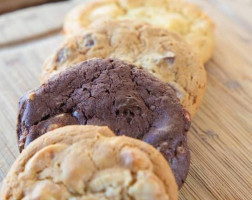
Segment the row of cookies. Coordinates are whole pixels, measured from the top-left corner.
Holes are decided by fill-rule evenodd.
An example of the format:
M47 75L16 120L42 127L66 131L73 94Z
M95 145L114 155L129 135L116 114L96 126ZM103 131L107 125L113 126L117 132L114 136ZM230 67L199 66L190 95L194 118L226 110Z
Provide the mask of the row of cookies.
M180 188L186 178L190 162L190 153L187 144L187 134L191 119L200 105L206 85L206 73L202 61L206 61L211 57L213 46L213 26L211 20L195 6L184 2L171 0L137 0L94 0L77 7L68 14L64 26L65 40L58 49L44 64L41 79L41 86L34 90L27 92L20 100L17 133L20 152L26 148L14 164L3 185L2 193L3 199L67 199L71 198L78 199L177 199L177 184ZM106 128L99 128L94 125L108 126L118 137L103 135L103 132L111 131ZM163 156L168 162L173 172L164 161ZM157 150L144 143L146 142L154 146ZM72 126L81 124L94 126ZM124 160L121 158L126 147ZM101 160L97 164L96 159Z

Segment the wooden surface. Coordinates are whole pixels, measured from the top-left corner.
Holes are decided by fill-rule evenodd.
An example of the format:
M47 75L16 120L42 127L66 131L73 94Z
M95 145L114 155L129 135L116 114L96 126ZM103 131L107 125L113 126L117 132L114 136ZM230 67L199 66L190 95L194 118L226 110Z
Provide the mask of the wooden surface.
M33 6L45 3L59 1L61 0L0 0L0 14L12 11L23 8L31 6Z
M229 0L191 0L203 8L212 18L216 24L216 46L213 59L205 65L208 72L208 83L206 93L200 109L195 117L188 135L189 144L191 151L191 166L187 180L180 192L180 200L191 200L195 199L206 200L218 199L233 200L252 200L252 59L251 55L252 51L252 17L251 13L252 1L248 0L233 1ZM34 88L39 85L38 79L43 62L63 39L60 34L60 30L65 13L77 2L71 1L48 5L0 16L0 114L0 182L2 181L18 154L15 131L17 107L19 97L26 91Z

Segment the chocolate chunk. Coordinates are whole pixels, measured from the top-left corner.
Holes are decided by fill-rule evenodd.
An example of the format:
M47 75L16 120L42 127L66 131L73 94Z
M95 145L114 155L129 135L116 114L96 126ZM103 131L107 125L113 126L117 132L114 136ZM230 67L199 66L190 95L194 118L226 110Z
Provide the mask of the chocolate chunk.
M90 47L94 45L95 43L93 39L91 34L86 34L84 37L84 43L86 47Z
M57 57L56 63L57 61L57 63L61 63L66 61L67 57L66 49L64 48L63 48L58 52Z

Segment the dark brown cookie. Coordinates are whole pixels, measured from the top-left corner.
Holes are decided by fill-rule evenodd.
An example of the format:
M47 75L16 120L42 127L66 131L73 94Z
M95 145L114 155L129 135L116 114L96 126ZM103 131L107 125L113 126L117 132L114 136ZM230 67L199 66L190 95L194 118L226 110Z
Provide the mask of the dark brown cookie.
M28 145L31 141L50 130L59 127L72 124L107 125L118 135L125 135L145 141L151 144L159 150L169 162L177 181L178 185L181 186L187 175L189 164L189 150L187 144L186 132L190 124L190 118L188 112L185 111L179 102L174 91L168 84L161 81L148 72L137 68L133 65L118 60L106 59L93 59L79 64L60 73L51 78L37 89L29 92L20 99L17 132L20 151Z

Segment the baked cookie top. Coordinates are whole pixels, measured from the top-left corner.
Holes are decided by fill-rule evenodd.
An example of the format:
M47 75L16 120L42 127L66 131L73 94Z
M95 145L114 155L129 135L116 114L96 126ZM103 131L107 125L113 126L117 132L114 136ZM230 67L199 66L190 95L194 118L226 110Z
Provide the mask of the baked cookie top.
M141 23L137 23L126 21L107 20L96 22L91 25L89 29L75 36L68 38L54 54L45 63L43 67L42 78L42 82L51 76L79 62L92 58L118 58L134 64L147 70L152 73L161 80L168 83L176 90L177 96L182 104L190 113L193 116L200 104L204 93L206 82L206 73L203 65L199 58L183 40L177 35L166 30L154 27L150 25Z
M0 199L11 200L52 199L65 200L69 199L82 200L138 200L142 199L151 200L177 200L177 186L173 175L166 161L158 151L146 143L135 139L123 136L115 137L112 131L108 127L88 126L66 126L47 133L29 145L29 147L22 152L10 170L2 186Z
M105 125L109 127L114 131L116 135L124 135L139 139L151 144L159 150L169 162L177 181L178 185L181 186L187 175L189 164L189 150L187 144L186 132L190 125L190 115L182 106L179 102L174 91L168 84L161 81L145 70L139 69L132 65L119 60L105 59L92 59L94 60L85 61L54 76L38 88L25 94L20 100L17 132L20 150L27 146L30 142L48 131L62 126L74 124L91 125Z
M64 27L65 33L70 34L86 29L92 22L98 19L107 19L109 18L119 20L129 20L143 22L147 22L158 27L166 29L175 32L183 37L195 50L200 56L203 62L205 62L211 58L213 51L214 42L213 35L214 25L210 18L198 7L190 3L179 0L94 0L92 1L86 2L70 11L65 20Z

